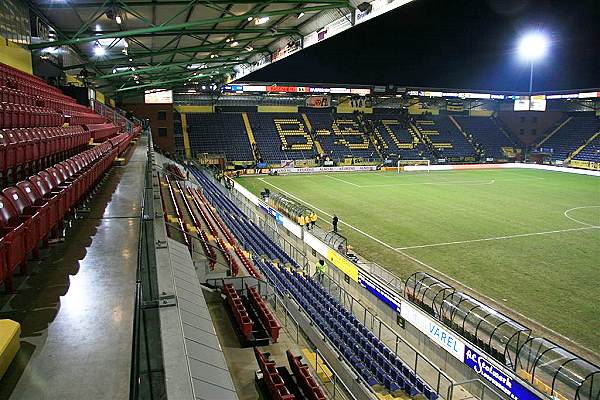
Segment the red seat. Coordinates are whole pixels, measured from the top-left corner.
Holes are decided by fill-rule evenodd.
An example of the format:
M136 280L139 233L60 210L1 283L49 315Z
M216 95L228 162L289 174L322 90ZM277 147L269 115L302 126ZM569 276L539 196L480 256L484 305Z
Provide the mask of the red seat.
M9 201L0 194L0 231L1 241L3 242L5 251L5 274L8 278L17 267L25 264L27 254L26 247L26 230L25 226L18 217L17 212Z
M46 201L49 206L49 214L48 219L53 228L62 220L64 213L61 213L60 194L53 192L45 179L38 175L34 175L29 178L29 182L35 190L31 192L30 198L35 197L37 202ZM22 182L16 185L18 186L24 182ZM24 190L22 186L22 184L20 189ZM25 191L28 196L29 192Z
M44 230L47 233L43 236L46 237L56 225L58 221L58 212L56 203L51 195L46 199L36 186L31 181L21 181L16 185L27 199L31 208L42 210L42 216L45 226ZM39 177L35 176L35 178L40 179Z
M50 193L58 196L58 212L59 220L63 220L69 209L68 200L69 202L69 191L67 188L59 186L54 178L51 173L46 170L38 172L38 175L44 182L48 188ZM34 181L33 183L38 187L39 187Z
M49 167L44 171L49 174L50 178L53 182L53 189L59 188L65 191L65 200L66 212L68 212L72 207L75 201L75 192L74 187L72 187L65 176L62 171L54 167Z
M32 207L27 197L16 187L10 187L3 190L2 193L6 199L10 202L16 211L19 218L25 224L26 230L26 247L27 253L33 251L37 251L39 243L46 235L47 219L47 212L42 208L36 207Z

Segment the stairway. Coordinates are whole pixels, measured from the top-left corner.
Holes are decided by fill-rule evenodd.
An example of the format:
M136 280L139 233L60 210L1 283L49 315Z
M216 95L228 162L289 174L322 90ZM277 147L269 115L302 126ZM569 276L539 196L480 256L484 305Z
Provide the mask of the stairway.
M316 134L313 130L310 121L305 113L303 113L302 116L305 124L309 132L309 134L312 138L316 149L319 155L322 157L325 155L325 152L317 138Z
M253 151L253 157L255 162L256 162L261 158L252 129L248 116L246 112L242 112L242 117L244 124L247 136L248 136L249 142Z
M536 147L539 147L555 134L560 130L572 120L572 117L568 117L568 118L551 132L538 143Z
M589 138L588 138L584 144L579 147L574 151L564 160L564 164L567 164L575 157L588 145L597 137L600 136L600 130L593 135Z
M440 157L439 152L435 148L431 142L431 141L427 135L424 135L415 124L411 122L409 125L409 132L414 136L418 137L421 142L425 145L430 154L437 159L441 158Z

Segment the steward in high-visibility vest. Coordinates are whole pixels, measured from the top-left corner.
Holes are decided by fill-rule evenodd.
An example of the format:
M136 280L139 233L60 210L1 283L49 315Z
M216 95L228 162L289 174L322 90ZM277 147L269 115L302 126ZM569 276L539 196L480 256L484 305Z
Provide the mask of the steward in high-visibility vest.
M316 264L315 266L316 272L315 274L317 279L320 283L322 283L323 277L326 273L327 271L327 267L324 262L324 260L320 259Z

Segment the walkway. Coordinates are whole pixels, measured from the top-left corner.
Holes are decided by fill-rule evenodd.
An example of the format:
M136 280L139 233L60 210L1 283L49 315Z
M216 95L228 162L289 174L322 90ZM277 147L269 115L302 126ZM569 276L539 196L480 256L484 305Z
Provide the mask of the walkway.
M114 167L106 181L102 184L90 205L91 212L82 215L68 231L64 242L54 245L42 254L42 261L32 266L32 273L16 281L17 293L11 296L0 296L0 318L10 318L22 323L22 349L0 384L0 399L123 399L128 397L130 369L133 311L138 246L139 224L147 141L145 137L140 139L128 164L123 167Z

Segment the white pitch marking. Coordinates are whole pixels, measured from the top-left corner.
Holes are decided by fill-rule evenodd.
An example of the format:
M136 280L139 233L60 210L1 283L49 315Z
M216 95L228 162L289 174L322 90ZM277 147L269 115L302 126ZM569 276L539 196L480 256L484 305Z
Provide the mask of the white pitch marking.
M568 215L569 212L580 209L595 208L600 208L600 205L596 205L592 206L587 206L575 207L567 210L563 213L565 217L571 220L580 224L585 225L589 227L595 227L597 226L584 222L580 221Z
M326 174L325 176L332 179L348 184L357 187L363 187L361 186L356 184L333 176Z
M480 297L494 303L498 303L496 300L478 291L454 278L423 262L403 251L395 248L384 242L341 220L338 221L359 233L369 238L387 248L398 253L420 265L421 265L435 272L448 280L466 288ZM538 325L543 327L548 331L559 337L567 341L575 344L587 351L592 352L590 349L571 339L549 328L535 320L511 308L512 312L524 320L530 321ZM327 216L332 217L331 215L309 203L290 193L266 181L262 178L257 178L266 184L271 186L280 191L322 213Z
M362 188L379 187L408 186L419 185L490 185L495 183L497 181L494 179L486 181L478 181L474 180L470 181L457 181L427 182L409 183L387 184L378 184L358 186Z
M552 234L556 233L585 230L594 229L600 228L600 226L593 226L591 225L586 227L574 228L558 230L538 232L520 234L501 236L485 238L466 240L449 242L445 242L422 245L409 246L396 248L396 250L403 250L419 248L423 248L434 247L458 244L470 243L488 241L500 240L523 237Z

